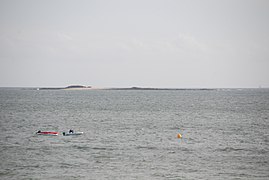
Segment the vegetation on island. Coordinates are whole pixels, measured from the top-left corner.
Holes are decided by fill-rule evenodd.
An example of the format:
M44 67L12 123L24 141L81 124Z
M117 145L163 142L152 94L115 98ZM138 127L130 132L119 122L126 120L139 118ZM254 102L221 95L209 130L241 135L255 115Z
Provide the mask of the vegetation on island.
M74 89L85 89L89 88L87 89L91 88L91 86L87 86L77 85L69 85L71 86L63 87L52 87L38 88L38 90L59 90Z

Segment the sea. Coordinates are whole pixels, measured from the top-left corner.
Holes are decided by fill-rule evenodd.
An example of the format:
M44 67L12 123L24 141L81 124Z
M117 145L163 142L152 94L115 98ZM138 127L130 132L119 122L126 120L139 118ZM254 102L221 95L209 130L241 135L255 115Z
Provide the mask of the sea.
M0 179L57 179L61 180L74 179L99 180L108 179L115 180L119 179L128 180L152 180L233 179L269 180L269 89L193 89L171 90L42 90L23 88L0 88ZM35 135L38 130L59 132L59 136L47 136ZM63 136L62 132L70 130L85 132L79 136ZM178 138L178 134L182 134L182 138Z

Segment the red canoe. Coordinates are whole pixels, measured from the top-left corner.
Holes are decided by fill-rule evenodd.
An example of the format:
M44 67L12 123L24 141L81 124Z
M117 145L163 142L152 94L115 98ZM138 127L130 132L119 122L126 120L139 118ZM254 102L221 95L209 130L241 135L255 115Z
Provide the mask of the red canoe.
M40 135L44 135L53 136L57 136L58 134L58 132L51 132L41 131L43 132L38 132L35 134Z

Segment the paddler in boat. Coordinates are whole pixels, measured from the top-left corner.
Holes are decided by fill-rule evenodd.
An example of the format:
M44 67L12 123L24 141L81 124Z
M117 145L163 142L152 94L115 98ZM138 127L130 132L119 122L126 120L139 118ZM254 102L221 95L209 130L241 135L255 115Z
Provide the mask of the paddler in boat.
M39 129L37 133L41 133L41 131Z
M70 128L69 133L73 133L75 132L71 129Z

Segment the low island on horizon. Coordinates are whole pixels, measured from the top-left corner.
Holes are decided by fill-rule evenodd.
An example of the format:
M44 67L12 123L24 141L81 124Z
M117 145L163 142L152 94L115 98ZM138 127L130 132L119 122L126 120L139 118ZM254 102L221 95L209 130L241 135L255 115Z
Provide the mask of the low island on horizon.
M74 89L72 90L79 89L92 89L92 87L90 86L76 85L69 85L71 86L63 87L49 87L37 88L37 90L70 90Z
M135 87L117 88L93 88L92 86L76 85L69 85L71 86L63 87L49 87L37 88L37 90L215 90L215 88L161 88L143 87Z

